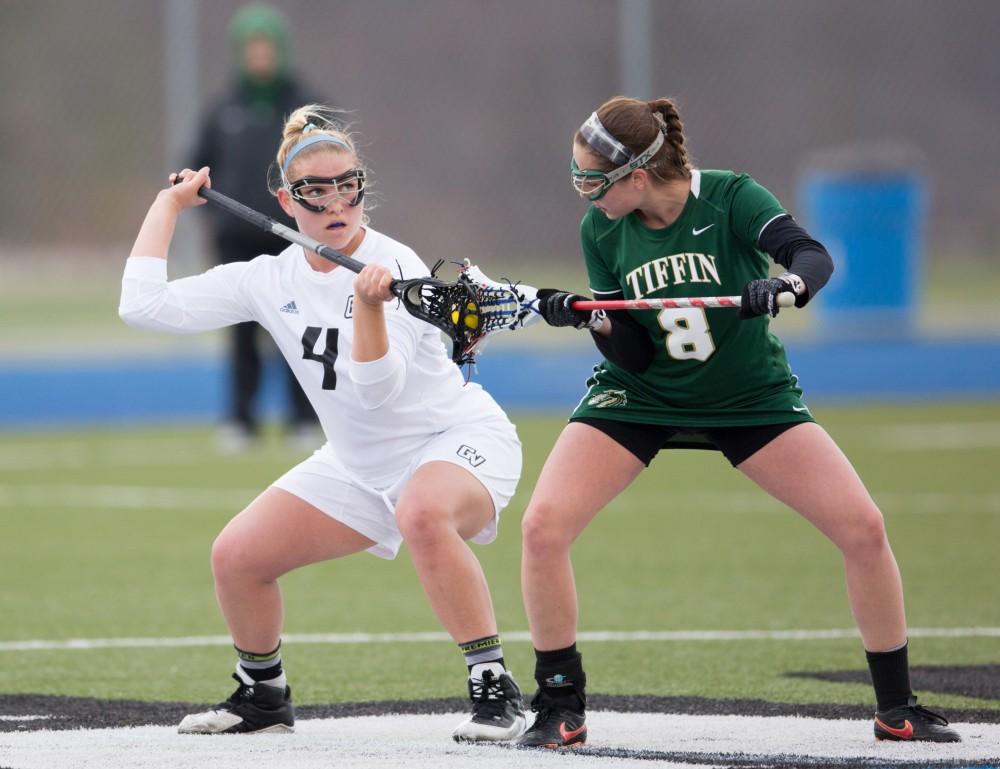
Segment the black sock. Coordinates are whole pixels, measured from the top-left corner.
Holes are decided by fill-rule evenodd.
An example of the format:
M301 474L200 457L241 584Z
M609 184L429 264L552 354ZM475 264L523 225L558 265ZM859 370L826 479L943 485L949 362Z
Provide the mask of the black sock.
M552 664L556 664L579 659L580 657L575 643L563 649L547 651L534 650L537 663L541 665Z
M578 652L575 643L563 649L548 651L535 650L536 660L535 678L541 692L556 700L563 700L576 697L577 702L569 705L575 709L583 709L585 705L585 696L586 676L582 666L582 655Z
M884 652L870 652L866 650L866 656L875 692L878 710L883 712L890 709L908 704L912 692L909 679L908 646L905 644L898 649Z

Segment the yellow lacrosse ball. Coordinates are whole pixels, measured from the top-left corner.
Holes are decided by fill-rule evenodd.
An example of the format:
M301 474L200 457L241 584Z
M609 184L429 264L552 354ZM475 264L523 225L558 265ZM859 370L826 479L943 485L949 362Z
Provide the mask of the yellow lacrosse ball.
M476 305L471 302L466 305L466 313L464 319L464 324L470 329L474 330L478 327L479 319ZM458 308L451 311L451 321L454 326L458 326L460 321L460 314Z
M474 330L478 327L479 319L476 305L471 302L467 304L467 313L464 319L465 325L470 329Z

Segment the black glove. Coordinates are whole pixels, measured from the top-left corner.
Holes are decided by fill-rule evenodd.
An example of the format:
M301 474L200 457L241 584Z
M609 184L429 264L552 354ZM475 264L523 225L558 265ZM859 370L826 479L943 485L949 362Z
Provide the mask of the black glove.
M796 276L788 274L772 278L754 280L745 285L743 289L739 315L743 320L767 314L774 318L779 313L778 295L785 292L795 295L803 293L805 289L804 283Z
M606 316L604 310L575 310L570 307L574 301L587 301L587 297L555 289L543 288L537 290L538 311L547 324L556 327L572 326L577 329L582 329L586 328L594 330L601 326Z

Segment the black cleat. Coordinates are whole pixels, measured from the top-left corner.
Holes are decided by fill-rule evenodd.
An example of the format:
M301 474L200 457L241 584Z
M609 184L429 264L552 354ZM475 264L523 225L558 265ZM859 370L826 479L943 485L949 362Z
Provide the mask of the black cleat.
M460 724L453 732L453 738L457 741L499 741L510 740L523 733L526 723L526 716L523 705L521 691L509 672L504 672L497 675L494 671L484 670L481 678L470 678L468 683L472 709L471 717Z
M957 732L948 726L948 720L941 715L916 704L916 697L911 696L907 705L898 707L882 712L876 712L874 720L874 733L877 740L902 741L961 742L961 738Z
M248 684L234 672L233 677L239 684L237 690L224 702L218 704L211 710L186 716L179 725L178 732L182 734L221 734L279 732L294 732L294 710L291 700L290 687L280 688L258 683Z
M582 746L587 740L587 729L584 708L579 697L554 698L539 691L532 701L531 708L536 714L534 722L514 743L519 747L542 748L570 748Z

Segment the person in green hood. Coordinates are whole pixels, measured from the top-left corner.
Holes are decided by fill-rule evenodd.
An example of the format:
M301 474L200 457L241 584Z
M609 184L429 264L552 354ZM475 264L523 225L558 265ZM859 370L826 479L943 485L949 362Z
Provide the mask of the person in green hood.
M279 11L267 5L255 3L242 7L233 17L228 27L234 67L232 80L203 115L190 165L195 168L210 166L214 183L219 190L234 196L251 207L281 221L285 217L274 197L268 192L267 175L275 153L275 136L280 136L285 117L301 105L324 100L302 86L291 68L289 29L285 18ZM219 449L231 453L248 448L258 436L260 427L257 400L265 356L256 322L233 325L229 350L229 409L219 434ZM207 210L218 264L250 260L260 254L279 254L288 244L275 235L258 230L221 210ZM275 356L284 370L288 396L286 420L289 437L301 448L317 448L322 441L313 409L282 358Z

